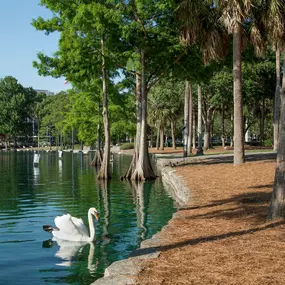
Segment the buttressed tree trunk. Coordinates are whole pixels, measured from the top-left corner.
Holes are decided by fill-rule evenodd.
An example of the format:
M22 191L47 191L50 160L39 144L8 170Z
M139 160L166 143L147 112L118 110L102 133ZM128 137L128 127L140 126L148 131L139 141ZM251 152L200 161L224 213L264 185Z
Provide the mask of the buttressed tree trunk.
M135 89L136 97L136 104L137 104L136 108L137 116L136 121L137 119L136 128L136 132L135 149L133 157L129 168L125 176L125 178L129 179L131 178L134 171L135 171L139 155L139 149L141 133L142 107L141 88L141 74L137 72L136 75L136 91Z
M277 44L276 55L276 85L274 101L274 114L273 125L274 131L273 146L273 150L276 151L277 151L278 146L279 132L279 128L280 108L280 78L281 80L280 73L280 50Z
M147 90L146 86L145 63L145 55L144 51L141 51L141 91L142 105L141 112L142 110L141 123L141 132L139 150L139 155L135 171L132 175L131 180L147 180L157 178L152 168L148 150L147 139Z
M281 100L280 126L279 135L279 141L277 153L277 161L275 173L275 177L272 196L270 205L269 214L269 219L273 219L278 218L285 217L285 74L283 73ZM285 60L284 62L284 68L285 66Z
M242 87L241 64L241 25L237 20L236 22L233 35L233 70L234 92L234 165L238 165L245 162L244 149L244 144L243 123L243 115L242 92Z
M105 139L105 143L104 148L103 159L98 175L98 179L109 179L110 177L109 169L110 149L110 130L109 126L108 109L107 87L107 79L105 62L104 53L104 39L102 36L101 40L102 56L102 76L103 98L103 106L102 104L103 110L102 112L103 116L104 129Z

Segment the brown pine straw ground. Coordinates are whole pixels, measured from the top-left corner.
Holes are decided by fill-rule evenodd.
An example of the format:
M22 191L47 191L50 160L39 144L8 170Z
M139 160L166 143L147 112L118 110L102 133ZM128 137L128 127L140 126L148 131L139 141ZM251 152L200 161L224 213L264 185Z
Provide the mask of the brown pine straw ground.
M145 269L138 275L137 284L169 284L173 285L192 284L285 284L285 225L283 220L266 221L273 184L276 160L249 162L236 167L231 164L213 164L209 165L199 164L175 167L177 175L182 176L185 183L190 188L191 200L187 206L179 210L176 217L170 221L168 227L164 228L159 235L163 245L158 249L162 252L157 259L144 261Z

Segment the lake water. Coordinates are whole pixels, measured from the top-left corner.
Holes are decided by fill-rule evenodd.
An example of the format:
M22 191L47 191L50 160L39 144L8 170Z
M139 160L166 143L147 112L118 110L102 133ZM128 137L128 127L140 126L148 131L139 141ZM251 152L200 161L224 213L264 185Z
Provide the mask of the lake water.
M166 224L175 210L175 205L173 201L163 188L162 182L158 179L154 182L133 185L126 181L120 181L120 175L124 175L129 165L131 157L116 155L111 165L113 179L109 182L97 181L96 176L96 169L90 166L92 155L65 153L61 161L56 152L41 152L40 162L36 168L33 164L33 152L29 151L21 152L0 152L0 284L89 284L103 276L105 268L115 261L126 258L134 249L138 248L141 241L152 236ZM96 242L83 244L77 243L52 241L52 234L42 231L42 225L47 224L54 225L54 217L68 212L73 216L82 218L88 226L87 212L90 207L96 207L100 212L100 220L95 223L96 231Z

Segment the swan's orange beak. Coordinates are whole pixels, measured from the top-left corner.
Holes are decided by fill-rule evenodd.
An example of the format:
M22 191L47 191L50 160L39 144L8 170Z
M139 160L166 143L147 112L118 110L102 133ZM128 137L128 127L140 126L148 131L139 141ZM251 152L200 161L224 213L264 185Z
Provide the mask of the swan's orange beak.
M99 213L97 212L95 212L94 215L97 221L99 220Z

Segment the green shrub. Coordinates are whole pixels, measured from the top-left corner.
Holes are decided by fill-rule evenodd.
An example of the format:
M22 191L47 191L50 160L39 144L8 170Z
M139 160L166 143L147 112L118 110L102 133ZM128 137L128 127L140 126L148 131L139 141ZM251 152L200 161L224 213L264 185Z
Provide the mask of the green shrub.
M264 146L270 147L274 144L273 143L272 139L267 139L265 140L264 141Z
M134 143L125 143L121 145L120 148L121 150L134 149Z

